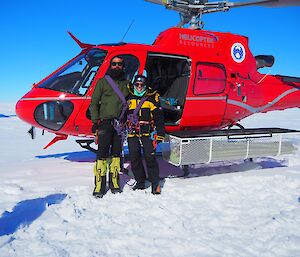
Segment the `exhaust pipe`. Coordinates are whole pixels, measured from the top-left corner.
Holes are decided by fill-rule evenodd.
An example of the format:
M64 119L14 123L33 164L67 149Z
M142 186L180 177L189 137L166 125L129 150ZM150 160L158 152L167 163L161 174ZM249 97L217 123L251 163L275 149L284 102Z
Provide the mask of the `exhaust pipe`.
M257 70L261 68L268 67L272 67L275 61L275 60L274 56L270 55L257 55L259 56L255 56L256 62L256 66Z

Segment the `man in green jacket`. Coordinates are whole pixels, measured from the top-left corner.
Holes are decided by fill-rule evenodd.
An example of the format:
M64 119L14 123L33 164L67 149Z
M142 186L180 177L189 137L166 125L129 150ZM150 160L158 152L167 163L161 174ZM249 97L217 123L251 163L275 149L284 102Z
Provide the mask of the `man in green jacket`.
M121 191L119 183L119 173L121 169L120 158L122 148L121 141L121 137L117 126L120 116L123 112L124 104L114 87L118 87L119 92L126 98L129 93L128 90L128 86L129 82L125 79L124 72L124 61L122 57L118 56L111 59L110 67L107 73L108 77L101 78L97 83L92 97L90 109L91 109L91 116L93 124L92 131L98 138L98 147L97 158L94 166L95 186L93 193L94 196L102 198L106 191L106 174L109 169L109 187L112 193L120 193ZM113 81L108 81L112 79Z

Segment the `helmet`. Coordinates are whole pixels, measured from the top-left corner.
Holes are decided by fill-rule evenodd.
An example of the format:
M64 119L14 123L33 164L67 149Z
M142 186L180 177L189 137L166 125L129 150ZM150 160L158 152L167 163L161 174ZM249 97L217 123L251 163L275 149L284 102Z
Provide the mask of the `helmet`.
M145 84L147 87L146 83L147 77L143 75L136 75L134 79L133 85L134 84L137 82L141 82Z
M144 95L147 90L147 86L146 82L147 78L145 76L141 75L136 75L134 79L133 85L134 89L134 94L139 97ZM140 86L142 83L143 87L141 88Z

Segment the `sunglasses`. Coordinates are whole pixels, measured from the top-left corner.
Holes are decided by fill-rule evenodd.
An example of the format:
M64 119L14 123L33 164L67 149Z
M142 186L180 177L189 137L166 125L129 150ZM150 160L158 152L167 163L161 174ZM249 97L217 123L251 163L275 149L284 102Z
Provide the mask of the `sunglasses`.
M134 83L134 86L139 87L144 87L146 85L143 83Z
M122 67L123 66L123 62L113 62L112 61L111 66L117 66Z

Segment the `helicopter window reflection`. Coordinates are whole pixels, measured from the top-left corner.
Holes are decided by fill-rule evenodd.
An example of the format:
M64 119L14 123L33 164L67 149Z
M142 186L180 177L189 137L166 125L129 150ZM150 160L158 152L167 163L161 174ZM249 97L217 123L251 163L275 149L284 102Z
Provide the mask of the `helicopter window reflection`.
M224 91L226 84L226 75L224 66L220 64L210 63L199 63L197 64L196 73L196 77L193 89L193 91L195 95L206 94L212 94L221 93Z
M88 89L92 83L95 76L99 68L102 64L106 55L106 51L98 49L92 49L86 54L80 56L71 63L59 71L49 78L38 87L75 94L81 95L85 95Z

